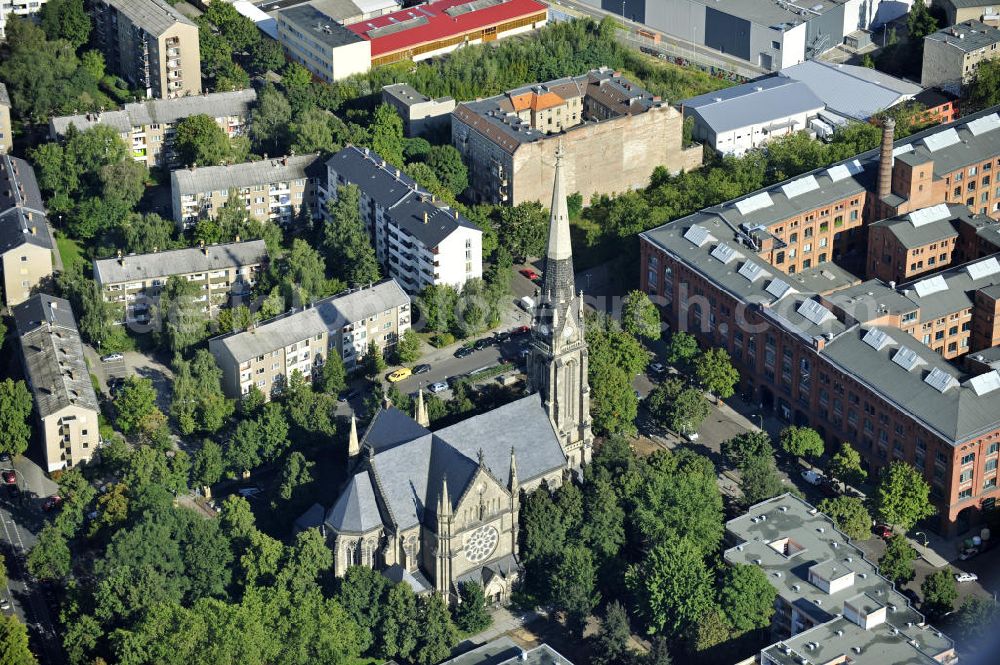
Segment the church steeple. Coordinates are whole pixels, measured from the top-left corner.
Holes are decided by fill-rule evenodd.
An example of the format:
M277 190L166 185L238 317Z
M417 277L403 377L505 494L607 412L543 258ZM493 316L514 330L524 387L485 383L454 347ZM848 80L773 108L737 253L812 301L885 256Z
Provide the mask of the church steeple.
M352 412L348 446L348 454L349 458L354 459L360 452L360 448L357 430L357 424L355 415Z
M550 302L554 306L571 301L574 295L574 281L571 240L563 168L564 150L561 141L555 154L553 197L550 208L549 234L545 259L544 274L542 285L542 301Z
M417 423L423 427L428 428L430 423L425 403L424 401L422 388L420 388L416 399L414 419Z

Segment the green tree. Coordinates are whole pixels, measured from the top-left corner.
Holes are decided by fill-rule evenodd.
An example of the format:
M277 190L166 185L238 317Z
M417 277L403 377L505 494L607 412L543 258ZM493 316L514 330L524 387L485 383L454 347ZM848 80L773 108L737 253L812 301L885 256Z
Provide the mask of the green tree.
M169 278L153 309L154 313L153 321L160 323L156 335L158 343L168 351L174 354L183 352L205 339L209 332L208 321L203 311L204 304L199 300L202 296L200 288L194 283L175 275Z
M926 577L921 585L921 592L923 599L922 609L933 620L938 620L954 609L954 604L958 596L955 579L950 569L938 570Z
M935 510L929 498L930 488L920 472L907 463L894 461L883 470L876 489L875 504L876 513L880 521L908 530L920 520L934 514Z
M966 88L967 101L963 108L968 107L970 111L982 110L1000 103L1000 62L993 60L984 60L978 65L973 78Z
M720 605L729 623L740 633L769 626L774 612L774 603L777 591L767 578L766 574L758 567L740 564L732 566L727 566L724 571L720 592Z
M721 451L723 457L729 465L735 468L740 468L751 459L773 454L773 445L770 437L766 432L759 430L749 430L722 442Z
M209 3L203 17L213 25L224 37L237 53L242 52L258 41L262 41L259 31L252 21L238 12L232 4L220 3L216 7Z
M277 72L285 63L285 56L280 44L276 40L263 38L257 40L249 49L251 73L257 76L262 76L268 72Z
M281 73L283 86L290 91L303 89L309 86L312 82L312 75L308 69L299 63L290 61L284 67Z
M409 585L402 583L390 586L385 594L385 599L381 607L381 622L377 631L380 643L379 652L387 658L409 659L417 646L421 630L418 620L417 597Z
M593 639L593 655L591 662L595 665L618 665L632 661L634 656L629 647L631 631L626 610L620 602L612 601L607 605L599 630Z
M416 300L421 315L425 323L425 328L430 331L443 333L448 331L452 325L457 307L458 294L454 287L445 284L439 285L432 285L427 286L421 291Z
M976 652L981 648L984 636L996 623L997 618L1000 617L1000 610L993 599L974 595L966 598L960 607L955 618L954 627L955 635L960 643L964 644L967 651Z
M272 85L265 85L259 92L251 126L251 136L255 146L258 151L275 155L284 153L286 144L289 123L292 115L290 106L286 98ZM261 43L268 42L273 42L273 40L260 40Z
M0 444L0 452L9 453L12 457L22 455L27 449L31 434L29 422L33 405L33 401L24 381L14 381L8 378L0 382L0 431L5 432Z
M528 257L541 256L545 248L548 226L548 214L540 203L531 201L519 204L515 206L498 208L496 214L496 223L499 247L504 249L519 262L525 262Z
M924 37L934 32L938 29L937 21L931 14L927 5L923 2L914 2L907 17L907 23L908 33L911 41L916 42L922 42Z
M296 488L309 483L313 480L310 470L316 463L307 460L301 452L293 451L288 457L282 470L281 481L279 492L279 496L283 499L287 501L291 499Z
M282 262L283 266L281 277L283 288L287 300L291 301L294 305L307 302L326 295L335 289L331 289L331 285L326 278L326 261L321 253L312 247L308 242L301 238L295 238L287 255Z
M64 39L72 44L74 48L78 48L87 43L92 27L90 18L86 11L82 0L53 0L42 5L39 11L39 22L49 40Z
M454 621L457 628L467 634L476 634L488 628L492 623L492 619L486 607L486 600L482 586L478 583L473 581L466 581L459 585L460 602L455 609Z
M334 347L327 356L320 373L319 388L327 394L338 394L346 388L346 371L339 353Z
M779 436L781 448L787 453L800 457L820 457L824 451L824 444L821 436L813 429L808 427L788 426L782 430Z
M400 167L404 164L403 155L403 122L393 106L383 103L376 108L369 130L371 137L371 149L388 162Z
M598 563L609 560L618 554L626 540L625 527L625 513L610 482L602 478L597 478L583 486L587 499L585 503L586 517L581 528L581 536L585 544L596 556Z
M449 144L432 146L426 157L426 163L433 171L440 183L450 191L453 195L458 196L469 186L468 171L457 149Z
M872 54L867 53L862 56L861 66L872 69L875 69L875 62L871 55Z
M740 467L741 487L745 506L749 506L781 494L785 489L775 463L773 454L769 452L759 456L748 457Z
M627 587L635 596L648 633L669 635L679 637L713 606L712 578L703 558L702 550L686 538L666 540L652 548L640 564L635 564L628 569L625 578Z
M567 209L570 219L578 219L582 213L583 207L583 198L581 192L575 192L567 197Z
M719 607L713 607L698 618L693 637L694 647L695 652L700 653L705 652L721 644L732 637L735 632L726 615Z
M638 401L631 384L631 378L619 367L612 365L606 360L597 361L592 355L588 368L588 377L591 388L590 411L594 429L598 432L612 434L629 434L635 431L634 423L638 410Z
M912 580L915 574L913 567L913 562L917 556L916 550L911 546L903 535L895 534L887 540L885 552L878 562L879 572L898 586Z
M871 536L872 518L861 499L856 497L840 496L824 499L818 503L818 509L832 519L837 527L853 540L865 540Z
M847 442L843 442L840 448L832 457L828 469L831 476L845 483L856 486L864 481L867 475L862 466L862 460L860 454Z
M290 124L288 128L291 140L291 150L301 154L318 152L323 153L331 153L339 149L340 145L336 141L331 123L331 116L326 110L312 107L302 110Z
M366 352L362 359L362 364L365 369L366 376L373 378L386 370L387 366L380 347L374 340L370 341Z
M199 486L211 486L220 480L225 469L222 447L212 439L205 439L201 447L195 454L193 460L193 479Z
M233 150L228 136L212 117L206 114L196 114L182 119L177 124L174 140L174 149L181 164L187 165L214 166L231 159Z
M30 649L27 629L15 616L4 613L0 618L0 662L4 665L35 665L37 661Z
M356 185L339 186L337 197L326 202L330 220L325 224L323 245L326 253L327 262L336 277L350 284L363 284L379 280L379 270L375 251L361 218L359 209L360 193Z
M631 335L651 340L659 340L661 335L661 324L659 312L646 293L635 289L627 295L624 301L622 309L622 328Z
M656 412L652 413L653 417L664 426L681 434L689 434L697 431L710 412L710 407L701 389L691 388L682 388L671 401L667 402Z
M156 408L156 392L150 379L133 375L128 377L125 381L122 389L116 397L114 403L116 414L116 423L120 430L128 435L138 432L143 422Z
M408 328L400 337L396 346L396 352L399 362L403 364L411 364L415 362L420 358L421 352L421 345L420 338L412 328Z
M458 632L453 623L447 607L442 599L438 594L432 593L420 597L418 601L418 612L419 620L422 630L414 655L414 661L420 665L433 665L443 660L449 656L452 648L458 639Z
M213 432L218 431L233 413L235 409L234 402L226 398L221 387L222 373L208 349L199 349L191 361L175 359L173 392L170 413L177 423L179 431L186 436L196 431Z
M689 364L698 356L699 352L697 341L693 335L682 331L679 331L672 334L668 343L666 359L669 364L683 366Z
M58 580L66 577L71 569L71 554L67 542L67 537L59 527L53 523L45 525L39 534L37 542L30 551L26 561L29 572L37 578Z
M551 590L551 599L554 606L565 614L567 627L577 638L582 637L588 618L601 597L596 590L596 570L592 554L588 548L576 545L570 545L563 550L558 557L554 570L550 578Z
M723 399L731 397L735 392L735 387L739 380L739 374L732 364L728 352L722 348L710 348L698 355L694 362L695 375L700 383L711 393Z

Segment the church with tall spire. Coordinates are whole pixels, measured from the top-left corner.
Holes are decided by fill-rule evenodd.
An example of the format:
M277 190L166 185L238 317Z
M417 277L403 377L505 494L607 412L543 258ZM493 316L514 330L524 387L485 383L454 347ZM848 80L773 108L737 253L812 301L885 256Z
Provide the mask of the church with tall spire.
M554 191L542 286L532 318L527 395L512 402L441 429L432 430L422 390L417 393L412 417L386 402L361 434L353 417L350 424L347 479L330 509L316 505L297 522L300 527L321 526L334 555L334 573L340 577L354 564L376 569L396 582L406 582L419 592L438 593L450 601L457 599L461 582L480 583L489 602L506 602L522 571L518 555L518 522L522 495L545 485L552 489L590 460L592 442L582 294L575 291L567 209L560 150L556 162Z

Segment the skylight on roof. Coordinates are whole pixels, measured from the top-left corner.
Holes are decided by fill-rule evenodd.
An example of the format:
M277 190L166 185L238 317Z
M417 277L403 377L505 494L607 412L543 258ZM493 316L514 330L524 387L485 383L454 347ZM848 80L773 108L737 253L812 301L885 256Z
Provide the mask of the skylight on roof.
M936 276L916 282L913 287L919 297L924 297L942 291L947 290L947 284L942 275L936 275Z
M976 136L992 131L1000 127L1000 115L993 113L988 115L978 118L967 123L966 127L970 133Z
M960 142L960 138L956 131L952 126L939 132L930 135L924 138L923 142L929 151L934 152L958 143Z
M769 194L765 191L754 195L736 202L734 205L742 215L746 215L752 212L772 206L773 202Z
M850 162L834 166L830 168L826 172L831 181L837 182L862 172L863 168L860 161L856 159Z
M707 242L715 239L706 228L698 225L692 225L685 233L683 237L694 245L701 247Z
M950 209L947 204L943 203L910 212L908 216L914 227L918 228L927 224L942 220L950 217Z
M806 193L820 188L818 183L813 175L809 175L784 184L780 187L787 198L791 199Z
M765 290L765 291L779 300L790 291L794 292L794 291L789 284L780 278L776 278L769 283Z
M949 389L957 385L957 380L951 375L936 367L927 374L923 381L939 392L944 393Z
M875 328L872 328L867 331L863 338L864 342L876 350L879 351L889 344L894 344L895 340L883 331Z
M798 313L816 325L820 325L835 317L832 312L817 301L808 299L801 304L797 310Z
M741 253L731 246L719 243L711 252L711 256L724 264L728 264L737 257L742 257Z
M766 274L768 274L761 265L747 260L737 272L752 283Z
M893 157L903 154L911 152L914 150L914 145L911 143L894 148L892 152Z
M971 279L976 280L982 279L1000 273L1000 264L994 256L987 259L976 263L967 265L966 270Z
M1000 389L1000 374L995 370L991 371L969 379L966 384L974 390L977 396L981 396Z
M897 352L892 356L892 361L907 371L911 371L916 367L925 364L925 361L913 350L905 346L901 346Z

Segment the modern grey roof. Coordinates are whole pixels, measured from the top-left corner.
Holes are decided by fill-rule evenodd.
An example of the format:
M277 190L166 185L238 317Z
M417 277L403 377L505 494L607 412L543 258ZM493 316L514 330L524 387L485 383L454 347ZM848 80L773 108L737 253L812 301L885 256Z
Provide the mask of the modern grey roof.
M478 232L478 228L454 209L434 200L431 195L420 188L414 181L371 150L354 146L347 146L326 162L328 168L336 171L339 181L327 183L331 189L341 184L354 184L386 211L386 215L400 230L418 240L427 248L435 247L459 228L471 229Z
M988 47L1000 41L1000 30L975 20L969 20L940 30L925 37L925 40L940 42L967 53Z
M982 259L959 266L954 266L931 277L922 277L897 287L904 295L920 306L920 320L931 321L951 313L974 306L974 292L991 286L1000 285L1000 273L987 274L980 277L974 272L969 272L969 266L974 266L990 259ZM945 284L945 289L921 296L918 290L918 285L926 280L941 278Z
M34 172L30 164L24 160L4 153L0 158L0 254L25 244L30 244L52 250L55 246L48 227L44 205Z
M878 573L877 566L836 527L831 519L801 499L785 494L752 506L746 514L728 521L726 527L732 542L739 543L723 553L727 563L759 566L782 599L817 623L816 627L780 641L764 650L776 663L800 665L803 661L818 663L836 662L846 655L855 665L934 665L934 657L954 649L954 642L926 623L924 618L892 584ZM848 603L869 613L885 608L885 623L867 630L845 618L845 607ZM810 582L810 570L828 579L838 579L853 574L853 581L848 587L831 594Z
M357 474L328 513L326 521L333 530L354 533L371 530L373 524L392 524L401 529L418 525L435 512L445 478L448 484L450 501L455 508L481 467L506 488L510 481L510 455L513 448L520 482L526 482L565 467L566 459L538 394L533 394L433 433L393 406L379 411L360 442L363 450L370 451L366 472Z
M873 115L896 104L909 99L921 92L922 88L918 85L866 67L808 60L781 70L779 75L805 83L829 109L839 114L859 120L866 120Z
M395 280L391 278L382 282L318 300L312 304L323 320L328 330L333 331L353 323L359 322L386 311L409 305L410 298Z
M720 12L744 19L765 27L780 26L773 29L789 28L810 21L847 2L847 0L826 0L821 3L811 2L784 2L780 4L766 0L694 0L699 3ZM812 12L807 10L813 8Z
M859 278L843 268L832 262L822 262L811 267L787 276L787 282L799 291L823 295L855 285L860 282Z
M349 44L365 41L355 33L341 25L339 21L343 17L330 15L310 4L304 4L280 11L277 15L278 23L284 22L294 27L310 39L320 43L332 49Z
M399 101L404 105L408 107L418 103L423 103L432 101L439 102L453 101L452 97L444 97L433 99L421 93L407 83L397 83L384 86L382 89L383 94L387 94Z
M206 246L202 248L189 248L142 254L132 254L117 258L94 261L94 276L99 285L103 285L167 277L175 275L217 270L226 268L256 265L266 262L268 257L266 246L263 240L248 241Z
M503 636L470 651L444 662L440 665L514 665L518 663L524 663L528 665L573 665L573 663L544 643L537 647L529 649L520 647L509 636Z
M929 223L915 225L910 213L872 223L868 226L875 228L887 228L899 242L906 248L914 248L949 238L958 237L957 225L960 218L969 218L973 216L967 206L959 204L942 204L947 206L950 211L948 216Z
M71 124L81 131L100 124L112 126L121 133L129 132L132 128L156 124L171 124L189 116L203 114L216 118L235 116L247 117L257 98L256 92L252 87L242 90L192 95L167 99L154 99L127 104L120 110L55 117L50 120L50 132L54 138L62 138Z
M771 77L690 98L682 102L685 112L695 114L716 133L726 132L744 127L778 121L792 115L803 113L815 113L824 108L825 104L805 83L782 77Z
M210 344L216 344L225 348L237 362L241 363L256 357L326 333L327 329L322 318L314 307L281 315L258 324L245 331L231 333L210 340Z
M0 81L0 105L6 106L10 107L11 103L7 89L5 85Z
M152 35L159 36L178 23L194 26L195 24L171 5L161 0L102 0L110 6L115 8L122 14L128 17L132 23L142 28Z
M98 404L85 360L81 340L69 301L45 294L38 294L13 307L12 311L20 340L24 366L39 415L44 418L70 405L97 411Z
M319 154L296 155L228 165L179 169L171 171L171 190L182 195L190 195L204 192L238 190L243 188L311 177L318 177L322 175L316 168L321 166Z
M888 315L898 316L917 311L919 305L899 291L878 279L872 279L827 295L824 299L856 321L863 323Z

